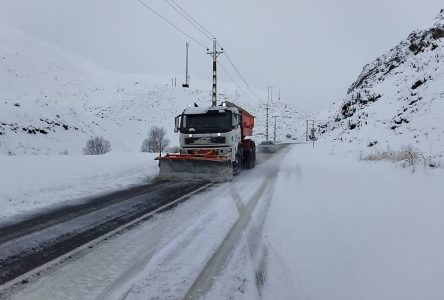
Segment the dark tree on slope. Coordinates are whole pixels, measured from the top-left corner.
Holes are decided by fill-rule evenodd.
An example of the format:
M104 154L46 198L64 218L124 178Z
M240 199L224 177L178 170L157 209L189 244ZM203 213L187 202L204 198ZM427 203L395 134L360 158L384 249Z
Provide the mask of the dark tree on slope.
M102 155L110 151L111 147L110 142L102 137L95 137L88 140L86 145L83 149L84 156L85 155Z
M166 132L167 131L163 128L153 126L150 130L148 138L143 141L141 149L142 152L149 152L154 153L159 152L159 156L161 156L162 151L169 145L169 140L165 138Z

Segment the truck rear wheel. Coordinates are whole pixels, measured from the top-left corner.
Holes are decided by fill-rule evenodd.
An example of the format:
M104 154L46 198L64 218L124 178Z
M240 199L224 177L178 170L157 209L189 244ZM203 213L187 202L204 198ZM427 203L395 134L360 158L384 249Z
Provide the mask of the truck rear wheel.
M255 152L250 150L251 151L245 151L244 154L244 158L243 165L245 169L250 169L254 168L255 164Z

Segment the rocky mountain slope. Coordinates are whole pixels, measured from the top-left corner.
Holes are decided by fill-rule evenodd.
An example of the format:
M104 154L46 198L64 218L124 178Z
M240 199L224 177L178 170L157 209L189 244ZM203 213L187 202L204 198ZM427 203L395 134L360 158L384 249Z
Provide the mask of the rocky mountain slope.
M329 140L338 145L361 150L367 147L387 147L398 148L403 145L411 145L431 155L444 155L444 10L442 10L431 25L414 31L404 40L388 52L364 67L362 72L358 78L350 87L343 101L335 103L326 111L320 114L320 119L324 120L320 128L321 133Z
M80 154L88 138L94 136L102 136L109 140L113 149L120 151L138 151L151 126L165 126L172 145L177 144L178 137L173 131L174 118L186 107L195 103L207 106L210 102L210 80L206 81L193 80L191 89L184 89L180 87L171 88L171 74L153 75L115 74L77 56L44 41L38 40L14 29L2 25L0 34L0 154L57 154L61 153ZM305 120L310 114L298 111L291 105L276 101L271 107L270 115L279 115L278 130L279 139L289 133L295 136L304 132ZM238 95L234 86L222 82L220 86L220 100L227 99L247 108L257 116L256 139L263 139L265 128L265 106L261 101L251 102Z

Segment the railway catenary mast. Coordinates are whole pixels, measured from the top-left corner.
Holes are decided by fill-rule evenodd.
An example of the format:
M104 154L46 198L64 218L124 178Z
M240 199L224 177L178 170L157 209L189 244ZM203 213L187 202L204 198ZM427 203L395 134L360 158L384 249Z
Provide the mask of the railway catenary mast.
M214 37L213 42L213 49L211 52L208 48L206 53L211 55L213 59L213 65L212 86L212 105L213 107L217 106L217 59L219 55L223 53L223 49L222 47L220 51L217 51L217 41Z

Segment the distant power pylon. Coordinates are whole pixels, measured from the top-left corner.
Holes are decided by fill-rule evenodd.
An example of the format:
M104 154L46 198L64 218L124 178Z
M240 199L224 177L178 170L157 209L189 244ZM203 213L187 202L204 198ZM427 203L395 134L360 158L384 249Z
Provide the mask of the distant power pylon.
M269 120L268 122L269 116L269 104L267 101L266 106L266 139L268 142L269 136L269 130L268 132L269 124Z
M183 86L181 87L188 88L189 88L189 44L190 43L186 42L186 74L185 83L181 85Z
M276 121L278 116L273 116L274 120L274 142L276 142L277 128L277 121Z

